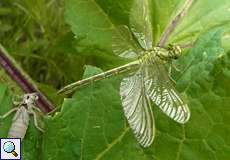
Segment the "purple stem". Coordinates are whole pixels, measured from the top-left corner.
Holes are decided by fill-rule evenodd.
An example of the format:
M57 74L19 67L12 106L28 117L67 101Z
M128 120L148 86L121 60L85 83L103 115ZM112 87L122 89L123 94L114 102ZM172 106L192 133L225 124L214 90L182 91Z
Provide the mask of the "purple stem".
M176 27L178 23L185 15L189 9L192 4L193 0L187 0L185 3L185 4L182 9L176 16L168 26L167 26L162 35L158 45L159 46L161 47L165 45L165 43L167 40L170 34Z
M23 74L20 68L19 68L15 65L14 64L11 59L12 59L5 50L1 47L0 48L0 64L9 75L22 89L24 91L27 93L31 93L35 92L38 93L39 97L37 104L41 110L48 113L49 112L53 110L54 108L53 104L42 94L32 82L30 82L29 78L27 78L28 76Z

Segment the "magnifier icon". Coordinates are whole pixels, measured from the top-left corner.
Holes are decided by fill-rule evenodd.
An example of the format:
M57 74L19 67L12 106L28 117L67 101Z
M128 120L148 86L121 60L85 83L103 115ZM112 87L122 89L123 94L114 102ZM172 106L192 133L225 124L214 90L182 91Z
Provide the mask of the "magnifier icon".
M13 154L16 158L18 155L15 150L15 146L13 142L9 141L8 141L4 143L3 148L5 152Z

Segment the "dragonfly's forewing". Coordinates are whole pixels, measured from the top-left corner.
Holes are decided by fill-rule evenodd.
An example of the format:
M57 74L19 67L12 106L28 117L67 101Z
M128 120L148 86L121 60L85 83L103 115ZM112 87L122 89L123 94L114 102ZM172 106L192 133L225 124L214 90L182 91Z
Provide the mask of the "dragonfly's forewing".
M135 58L139 56L137 55L140 55L142 51L141 49L134 40L130 31L128 27L124 25L123 25L116 27L116 28L113 33L112 39L113 43L112 42L112 47L114 54L115 54L121 57L128 58Z
M141 46L146 50L148 50L152 48L153 42L153 37L151 21L150 9L148 8L150 7L149 2L150 4L149 0L134 0L133 3L130 13L130 27L133 33Z
M135 136L140 144L144 147L146 147L150 146L153 141L155 134L155 125L150 100L145 91L144 83L142 74L141 76L142 69L141 69L134 74L127 77L122 80L120 89L120 93L123 107L125 115L129 123L129 124L133 131Z
M168 76L166 69L165 69L163 64L155 58L151 58L148 62L145 62L147 67L145 67L145 72L144 76L146 80L145 79L145 84L147 92L148 95L151 99L164 113L177 122L181 123L185 123L189 120L190 116L190 111L187 104L183 101L178 92L173 86Z

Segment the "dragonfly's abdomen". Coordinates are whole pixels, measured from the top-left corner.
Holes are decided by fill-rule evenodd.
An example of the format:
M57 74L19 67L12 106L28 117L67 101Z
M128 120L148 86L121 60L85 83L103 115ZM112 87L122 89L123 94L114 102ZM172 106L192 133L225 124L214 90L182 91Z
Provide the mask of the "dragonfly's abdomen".
M124 72L132 70L138 67L140 62L138 60L133 62L132 62L122 66L109 70L93 76L80 81L78 81L67 86L60 90L59 93L64 93L66 94L71 92L77 88L81 86L86 85L92 82L93 82L110 77L114 75L121 74L119 73L124 73Z

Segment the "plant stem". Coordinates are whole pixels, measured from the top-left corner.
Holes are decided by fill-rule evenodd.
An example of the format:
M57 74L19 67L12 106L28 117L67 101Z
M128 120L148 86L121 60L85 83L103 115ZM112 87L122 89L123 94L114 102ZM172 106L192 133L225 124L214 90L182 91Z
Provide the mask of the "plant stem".
M39 94L39 98L37 102L38 107L39 107L42 111L47 113L51 111L55 108L53 104L47 99L45 95L42 94L34 83L29 77L27 74L23 72L23 71L17 64L14 60L0 44L0 64L3 68L8 74L21 88L21 89L27 93L31 93L35 92Z
M193 2L193 0L187 0L182 8L182 9L176 16L169 24L165 29L162 35L158 45L159 46L161 47L165 45L165 43L169 37L170 33L175 29L178 23L186 14L191 6Z

